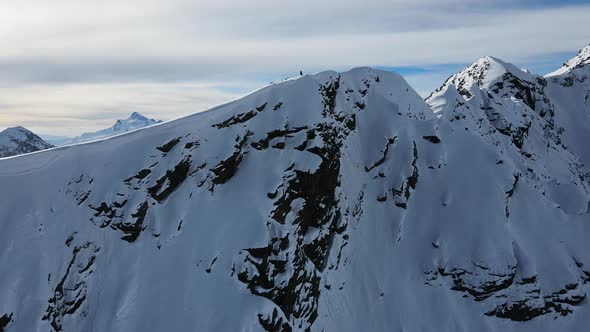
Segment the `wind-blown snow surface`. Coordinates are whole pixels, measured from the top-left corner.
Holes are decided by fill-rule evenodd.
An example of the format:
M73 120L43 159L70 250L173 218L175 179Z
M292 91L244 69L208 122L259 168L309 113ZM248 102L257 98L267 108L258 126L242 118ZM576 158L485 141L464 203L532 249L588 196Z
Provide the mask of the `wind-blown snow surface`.
M576 156L554 144L547 148L559 150L535 158L569 157L543 168L534 162L550 179L527 176L523 157L505 142L478 131L477 123L437 116L399 75L360 67L346 73L325 72L272 85L241 99L206 112L106 140L0 161L0 263L7 268L0 275L0 314L7 331L291 331L499 331L580 330L590 323L585 299L590 273L589 217L578 203L563 209L557 203L574 195L587 204L587 179L576 178L584 166L565 176ZM552 181L561 181L569 190L542 193ZM454 89L446 103L469 103Z
M15 127L11 128L8 128L1 132L0 133L0 158L38 151L53 147L52 145L46 142L38 136L27 129L23 127Z
M133 112L127 119L119 120L111 127L94 132L86 133L76 137L70 138L55 136L47 136L47 140L56 146L60 146L86 142L110 137L128 132L134 130L150 126L162 122L158 120L148 118L137 112Z

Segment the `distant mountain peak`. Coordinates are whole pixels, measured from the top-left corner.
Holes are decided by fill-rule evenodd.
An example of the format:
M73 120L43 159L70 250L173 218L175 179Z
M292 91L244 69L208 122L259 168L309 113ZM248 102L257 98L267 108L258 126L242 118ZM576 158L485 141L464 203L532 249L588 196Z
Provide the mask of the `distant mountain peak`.
M451 86L455 88L460 95L467 99L471 98L473 94L483 88L487 88L495 84L508 78L516 78L522 81L533 82L535 77L526 70L521 69L510 63L505 62L498 58L490 56L483 56L469 66L458 73L450 77L443 85L426 99L430 99L439 92Z
M563 63L562 67L555 71L546 75L548 77L556 76L568 73L576 69L578 69L590 64L590 43L589 45L580 50L577 55L567 61Z
M30 132L29 130L21 126L16 126L14 127L10 127L1 132L5 134L19 133L23 133Z
M128 120L149 120L148 118L141 114L137 112L133 112L129 117Z
M53 147L54 146L46 142L38 136L29 130L21 126L17 126L6 129L0 133L0 158L38 151Z
M162 122L161 120L151 119L137 112L133 112L127 119L118 119L112 127L100 130L96 132L88 132L68 140L59 139L55 141L55 144L66 145L85 142L109 137L121 134Z
M113 127L104 130L112 129L114 135L137 129L144 127L161 122L160 120L150 119L141 114L137 112L133 112L127 119L123 120L117 120Z

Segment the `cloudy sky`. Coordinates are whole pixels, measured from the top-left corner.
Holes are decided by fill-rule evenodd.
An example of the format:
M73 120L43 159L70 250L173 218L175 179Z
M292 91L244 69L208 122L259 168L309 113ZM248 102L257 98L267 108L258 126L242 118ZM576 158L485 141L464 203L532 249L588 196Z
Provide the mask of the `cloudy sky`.
M110 126L117 118L125 118L134 111L165 120L196 112L239 96L268 83L298 74L299 70L310 73L328 69L343 70L357 66L372 66L398 71L424 96L439 85L449 76L484 55L492 55L542 74L552 71L590 42L590 5L587 0L362 0L274 0L51 0L7 0L2 3L0 16L0 128L23 125L40 134L73 135Z

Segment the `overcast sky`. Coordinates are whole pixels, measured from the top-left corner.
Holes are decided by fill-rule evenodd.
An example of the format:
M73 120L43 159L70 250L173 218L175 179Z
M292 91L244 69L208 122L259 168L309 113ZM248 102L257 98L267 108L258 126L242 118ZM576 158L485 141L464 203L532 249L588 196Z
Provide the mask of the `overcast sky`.
M357 66L379 67L399 71L423 95L438 87L448 76L484 55L492 55L542 74L552 71L590 42L590 5L588 1L476 0L281 0L164 0L4 0L0 12L0 128L22 125L40 134L73 135L110 126L117 118L125 118L134 111L165 120L196 112L239 96L268 83L298 74L299 70L310 73L328 69L343 70Z

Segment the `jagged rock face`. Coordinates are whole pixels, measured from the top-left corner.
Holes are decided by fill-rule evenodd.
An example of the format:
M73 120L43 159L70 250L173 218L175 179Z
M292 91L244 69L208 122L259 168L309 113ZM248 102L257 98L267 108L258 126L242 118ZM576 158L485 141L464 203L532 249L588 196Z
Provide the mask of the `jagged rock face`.
M506 153L453 121L439 119L399 75L367 68L358 68L345 73L327 72L274 84L240 100L186 118L92 144L65 147L45 153L4 160L0 164L1 265L13 267L0 275L0 313L7 330L70 330L149 331L176 330L225 331L494 330L513 331L586 327L589 319L583 303L587 289L588 269L587 215L567 214L520 172L520 153ZM524 137L529 137L537 127L531 125ZM513 146L513 135L501 134ZM526 139L514 151L529 147Z
M18 155L43 150L53 147L52 145L46 142L38 136L25 128L21 127L16 127L14 128L9 128L1 132L0 133L0 158Z

